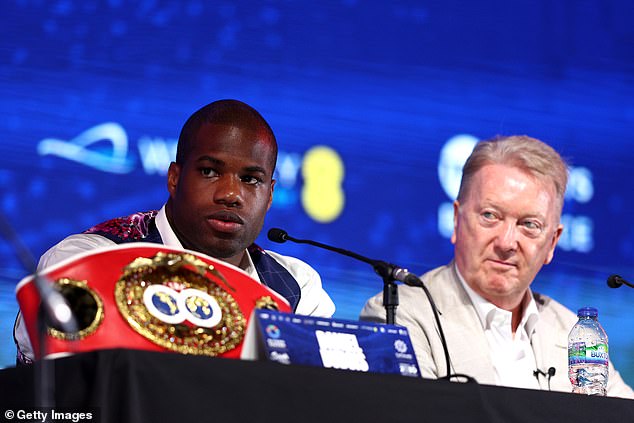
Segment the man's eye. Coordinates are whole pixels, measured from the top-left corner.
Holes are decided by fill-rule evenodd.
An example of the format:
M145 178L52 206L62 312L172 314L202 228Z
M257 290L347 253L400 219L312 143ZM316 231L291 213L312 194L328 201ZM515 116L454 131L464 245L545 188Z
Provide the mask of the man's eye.
M212 168L200 168L201 175L205 177L214 177L218 175L218 173Z
M262 182L262 180L261 179L254 176L243 176L242 179L243 182L250 185L256 185Z
M531 233L537 234L541 233L543 227L540 222L528 220L521 222L521 226Z
M495 220L496 218L495 214L492 212L488 211L484 211L482 214L482 217L487 220Z

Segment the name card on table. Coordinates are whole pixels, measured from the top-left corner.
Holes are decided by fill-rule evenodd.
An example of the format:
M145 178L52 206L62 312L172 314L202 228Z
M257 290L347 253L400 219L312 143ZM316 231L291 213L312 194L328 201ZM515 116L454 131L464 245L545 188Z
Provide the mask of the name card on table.
M407 329L400 326L348 320L311 317L273 311L256 309L253 313L243 347L242 359L265 359L285 364L296 364L355 371L398 374L415 377L421 375Z

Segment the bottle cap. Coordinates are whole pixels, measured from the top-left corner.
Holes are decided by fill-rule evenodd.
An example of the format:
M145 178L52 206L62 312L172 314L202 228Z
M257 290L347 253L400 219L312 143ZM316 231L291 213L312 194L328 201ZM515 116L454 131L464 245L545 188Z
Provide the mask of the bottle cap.
M578 317L597 317L598 315L598 311L596 308L592 307L583 307L578 310Z

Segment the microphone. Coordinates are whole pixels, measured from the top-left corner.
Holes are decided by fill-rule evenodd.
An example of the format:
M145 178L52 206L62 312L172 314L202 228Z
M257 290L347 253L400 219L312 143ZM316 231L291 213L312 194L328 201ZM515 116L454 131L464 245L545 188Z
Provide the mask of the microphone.
M268 239L277 243L283 243L289 241L311 245L341 254L361 261L369 264L373 266L376 273L382 277L402 282L409 286L422 287L422 281L414 274L405 269L384 261L371 259L347 250L331 246L315 241L303 239L299 239L292 237L285 231L279 228L273 228L268 231Z
M547 371L548 372L544 372L540 369L536 369L533 373L534 377L536 377L539 381L539 377L540 375L546 377L547 377L548 387L549 391L551 388L550 389L550 384L551 378L555 375L556 371L556 367L549 367Z
M54 366L45 359L47 338L47 326L56 325L65 332L75 334L79 329L71 308L62 294L54 288L52 282L38 272L36 263L31 253L3 213L0 213L0 235L4 236L10 243L18 259L26 270L33 273L33 281L40 298L40 316L38 316L38 330L40 357L40 362L36 364L35 379L35 390L36 404L41 407L55 407L55 383Z
M33 274L33 281L40 298L41 306L48 323L58 326L66 333L77 333L77 324L70 306L62 294L57 290L53 288L52 282L38 272L35 261L27 248L17 234L4 215L0 215L0 232L11 244L18 258L25 269Z
M556 368L555 367L551 367L546 372L541 371L543 370L537 369L533 372L533 376L538 377L539 375L544 376L548 376L549 378L554 376L556 372Z
M439 316L439 312L429 291L420 278L404 269L384 261L371 259L347 250L331 246L315 241L310 240L293 238L284 230L277 228L273 228L268 231L268 239L274 242L281 243L289 241L311 245L341 254L361 261L372 265L376 273L380 275L384 281L383 303L386 310L386 323L391 324L395 324L395 312L398 305L398 298L397 285L391 282L397 280L402 282L407 285L422 288L431 306L438 329L439 334L444 351L447 373L444 379L450 380L452 378L450 358L446 340ZM467 380L474 379L467 376Z
M289 241L289 236L287 232L279 228L271 228L268 232L267 236L269 240L279 243L285 243L288 239Z
M0 215L0 232L10 243L14 249L16 255L25 269L33 274L33 281L40 297L41 305L45 317L48 321L47 323L55 325L61 328L65 333L73 333L77 332L77 324L70 306L62 294L57 290L53 288L52 282L38 272L35 261L27 248L17 234L4 215Z
M634 284L632 284L627 281L620 276L615 274L613 274L607 278L607 285L611 288L617 288L623 285L626 285L630 287L634 288Z

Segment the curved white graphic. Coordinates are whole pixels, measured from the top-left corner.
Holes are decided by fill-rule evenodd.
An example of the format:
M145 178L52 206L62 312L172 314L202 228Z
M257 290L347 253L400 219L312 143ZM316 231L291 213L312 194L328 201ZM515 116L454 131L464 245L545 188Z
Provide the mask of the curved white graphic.
M476 137L466 134L458 134L447 140L440 153L440 157L438 167L438 175L440 183L448 197L453 201L457 198L461 180L463 166L478 141Z
M106 172L122 174L131 172L134 167L133 161L127 158L128 148L128 138L124 129L118 123L108 122L93 127L83 132L71 140L65 140L53 138L47 138L40 141L37 148L40 155L53 155L80 163ZM89 149L90 145L108 140L112 146L110 155L106 150Z
M439 181L443 189L450 201L441 203L438 208L438 231L444 238L450 238L453 232L453 202L456 198L458 194L462 175L462 169L467 159L478 141L477 137L467 134L458 134L447 140L441 150L438 165L438 175Z

